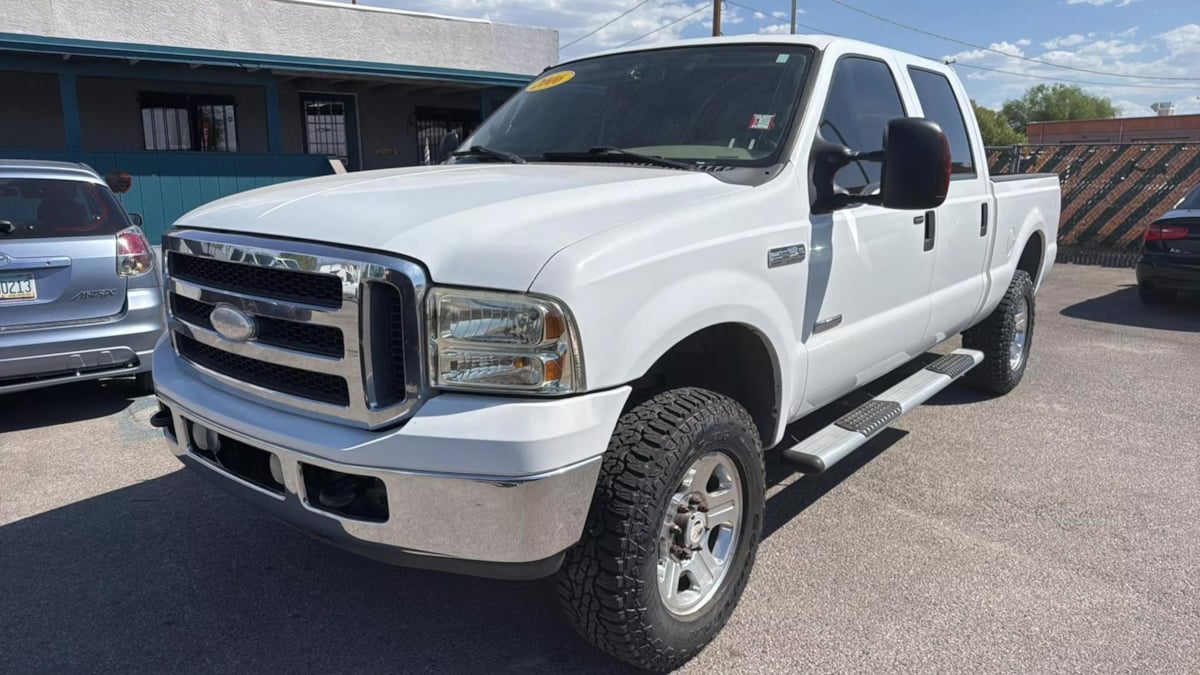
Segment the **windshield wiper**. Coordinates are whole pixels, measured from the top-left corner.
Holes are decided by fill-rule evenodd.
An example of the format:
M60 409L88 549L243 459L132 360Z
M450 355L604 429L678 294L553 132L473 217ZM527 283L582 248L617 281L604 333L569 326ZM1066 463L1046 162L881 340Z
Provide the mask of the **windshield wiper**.
M485 157L517 164L523 164L528 162L524 158L517 154L495 149L480 145L475 145L466 150L453 152L451 156L458 157Z
M586 152L576 151L550 152L543 154L542 158L549 161L592 160L606 158L633 160L658 166L692 171L697 170L696 165L687 162L669 159L659 156L638 153L611 146L599 146L590 148Z

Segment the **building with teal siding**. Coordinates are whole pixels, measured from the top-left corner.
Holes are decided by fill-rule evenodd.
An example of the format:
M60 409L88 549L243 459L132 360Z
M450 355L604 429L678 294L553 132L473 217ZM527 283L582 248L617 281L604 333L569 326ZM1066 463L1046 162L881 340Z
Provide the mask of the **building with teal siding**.
M254 187L342 170L353 171L438 162L438 141L449 129L467 133L522 85L558 58L558 37L556 31L317 0L91 0L66 3L53 0L23 0L5 7L0 37L0 157L52 159L86 162L101 173L124 170L133 176L133 188L121 197L129 211L141 214L154 241L182 213L207 201Z

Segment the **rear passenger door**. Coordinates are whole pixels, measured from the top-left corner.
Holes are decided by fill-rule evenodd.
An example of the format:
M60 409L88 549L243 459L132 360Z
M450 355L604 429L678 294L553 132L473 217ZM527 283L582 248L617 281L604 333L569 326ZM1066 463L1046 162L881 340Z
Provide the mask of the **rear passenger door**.
M920 109L919 115L938 123L948 137L951 151L952 172L948 195L943 205L925 215L933 219L929 228L934 257L931 292L932 311L928 332L931 341L940 341L965 329L979 311L986 289L986 266L994 217L986 172L978 165L985 160L981 147L976 147L963 112L968 101L954 86L945 73L910 65L907 69Z
M864 204L812 216L812 243L804 328L810 363L805 398L806 405L819 406L919 355L923 350L930 309L929 291L934 253L923 250L924 231L919 212L890 209ZM897 64L871 55L847 54L836 60L818 131L823 139L862 152L881 151L888 121L907 115ZM835 189L853 194L872 194L878 192L882 166L878 162L856 161L840 169L834 176Z

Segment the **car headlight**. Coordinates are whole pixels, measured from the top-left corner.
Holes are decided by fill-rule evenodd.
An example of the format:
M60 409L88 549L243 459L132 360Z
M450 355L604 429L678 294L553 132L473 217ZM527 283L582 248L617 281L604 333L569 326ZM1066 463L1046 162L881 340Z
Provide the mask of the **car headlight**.
M443 288L434 288L429 295L428 316L431 385L445 389L507 391L552 395L582 391L585 385L577 331L572 317L562 304L552 299L533 295Z

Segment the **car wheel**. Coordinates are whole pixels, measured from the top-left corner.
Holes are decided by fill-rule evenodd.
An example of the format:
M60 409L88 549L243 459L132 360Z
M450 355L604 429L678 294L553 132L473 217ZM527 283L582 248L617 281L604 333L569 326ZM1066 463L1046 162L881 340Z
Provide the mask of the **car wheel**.
M992 393L1005 394L1014 389L1020 382L1026 369L1033 342L1035 322L1035 301L1033 281L1026 272L1017 270L999 306L983 321L963 333L963 347L980 350L984 355L984 361L967 373L966 380L976 387Z
M1139 284L1138 289L1139 297L1144 304L1152 305L1168 303L1174 300L1176 296L1176 292L1170 291L1158 290L1146 284Z
M569 622L590 643L622 661L648 670L665 671L677 668L698 653L723 627L740 598L754 561L763 523L765 481L761 447L756 427L744 407L724 396L695 387L664 392L637 405L621 417L606 453L582 541L568 552L558 578L558 594Z

